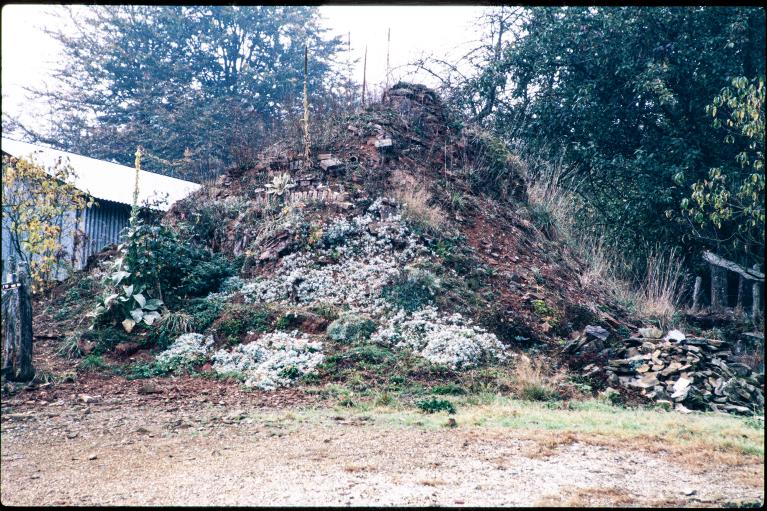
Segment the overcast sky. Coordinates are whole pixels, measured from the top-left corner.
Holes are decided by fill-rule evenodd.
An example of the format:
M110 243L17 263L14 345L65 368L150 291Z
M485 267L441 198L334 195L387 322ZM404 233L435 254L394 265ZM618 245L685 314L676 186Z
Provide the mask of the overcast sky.
M359 60L355 79L362 82L362 65L364 50L367 44L367 75L369 84L379 84L385 80L386 64L387 29L391 29L390 63L394 80L401 78L433 85L432 78L424 74L413 76L403 66L423 55L435 54L443 58L450 55L458 55L470 41L476 40L478 36L471 24L487 7L477 6L349 6L333 5L319 7L324 23L332 35L350 36L353 56ZM14 115L21 115L24 122L34 122L35 116L32 112L46 111L29 103L22 88L28 85L53 84L50 73L60 60L60 53L56 42L43 33L43 28L61 26L62 21L49 13L64 8L53 5L5 5L2 10L2 109Z

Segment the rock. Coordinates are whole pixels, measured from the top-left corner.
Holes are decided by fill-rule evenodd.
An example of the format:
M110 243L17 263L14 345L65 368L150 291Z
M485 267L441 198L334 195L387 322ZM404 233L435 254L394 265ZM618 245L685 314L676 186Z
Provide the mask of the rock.
M650 327L648 328L640 328L639 331L640 335L644 338L653 339L658 339L662 338L663 334L661 330L655 327Z
M157 386L154 382L145 382L138 388L138 393L143 395L161 393L162 391Z
M98 458L97 454L93 453L94 454L90 454L87 459L90 460L94 460L98 459Z
M609 336L609 332L605 329L599 326L587 325L584 330L584 334L587 337L592 337L598 339L602 341L606 341Z
M668 341L670 340L677 341L677 342L685 340L686 338L685 334L678 330L670 330L663 339Z
M89 404L98 402L98 398L94 396L90 396L85 394L80 394L78 397L80 401L86 404Z
M453 428L457 427L457 423L455 419L453 418L448 418L448 421L446 425L448 427Z

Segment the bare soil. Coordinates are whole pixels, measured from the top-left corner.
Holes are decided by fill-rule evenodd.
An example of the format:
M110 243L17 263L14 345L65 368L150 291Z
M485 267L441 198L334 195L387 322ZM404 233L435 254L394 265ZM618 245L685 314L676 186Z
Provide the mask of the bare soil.
M137 387L118 396L89 396L96 401L85 404L78 397L47 402L21 402L21 395L5 403L2 418L2 479L0 497L4 505L375 505L510 506L549 505L722 506L763 501L762 469L753 459L740 465L710 463L705 469L686 467L673 454L648 452L630 444L620 447L591 444L576 436L560 444L507 429L463 426L438 430L386 424L376 416L353 416L318 406L315 414L296 416L291 410L311 406L286 392L281 397L289 407L210 392L194 397L166 400L176 382L158 380L160 394L137 394L145 380L130 383Z

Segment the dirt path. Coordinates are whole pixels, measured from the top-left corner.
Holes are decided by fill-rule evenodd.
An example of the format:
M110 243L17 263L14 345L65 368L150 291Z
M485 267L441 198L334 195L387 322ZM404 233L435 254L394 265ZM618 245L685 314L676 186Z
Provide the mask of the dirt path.
M153 407L142 401L115 402L106 399L77 406L60 400L45 405L20 403L2 416L2 503L6 505L428 505L457 506L592 505L643 505L722 506L730 503L763 501L763 484L757 481L762 467L711 465L702 470L690 470L676 463L672 455L593 445L576 441L551 448L510 429L463 426L435 430L416 426L395 426L374 415L360 418L320 407L303 414L246 404L238 410L224 400L155 401Z

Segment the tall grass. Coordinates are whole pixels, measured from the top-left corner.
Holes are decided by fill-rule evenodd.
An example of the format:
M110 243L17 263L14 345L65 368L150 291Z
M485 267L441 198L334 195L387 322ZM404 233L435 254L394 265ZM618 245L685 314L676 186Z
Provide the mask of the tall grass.
M602 235L595 234L583 228L578 219L588 217L584 205L577 192L582 183L573 183L568 177L572 169L560 162L552 162L537 158L526 167L536 171L527 173L527 190L533 221L550 237L553 231L558 240L565 244L584 266L578 280L584 287L597 288L625 307L639 315L657 322L662 329L673 325L683 292L684 274L683 259L675 249L667 250L659 245L648 247L643 257L629 257Z

